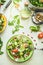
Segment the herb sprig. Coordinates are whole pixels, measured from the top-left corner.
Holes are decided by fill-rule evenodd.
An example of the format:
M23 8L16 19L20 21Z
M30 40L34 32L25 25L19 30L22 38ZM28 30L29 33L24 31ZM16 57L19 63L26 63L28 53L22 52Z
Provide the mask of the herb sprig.
M9 26L13 26L14 27L14 31L13 29L12 32L13 34L18 31L21 29L19 28L25 28L21 25L20 24L20 19L19 15L15 15L17 16L14 16L13 20L9 22L8 23Z
M6 0L0 0L0 5L3 5L4 4Z
M40 26L30 26L31 31L36 32L40 31Z
M22 0L13 0L14 3L18 3Z
M4 54L3 53L1 50L3 45L3 42L0 37L0 55Z

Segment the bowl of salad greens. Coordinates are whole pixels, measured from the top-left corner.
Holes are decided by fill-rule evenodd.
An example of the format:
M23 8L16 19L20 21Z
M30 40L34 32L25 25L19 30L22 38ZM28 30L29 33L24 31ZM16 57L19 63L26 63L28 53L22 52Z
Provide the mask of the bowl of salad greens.
M30 38L24 35L20 34L21 35L16 35L10 38L7 43L6 48L7 53L10 59L11 59L16 62L20 62L18 63L24 62L28 60L32 57L34 51L34 47L33 43Z
M37 9L43 9L43 0L29 0L30 4L32 4L33 7Z
M6 1L7 0L0 0L0 6L4 4Z
M5 30L7 21L6 17L2 14L0 12L0 33L1 33Z

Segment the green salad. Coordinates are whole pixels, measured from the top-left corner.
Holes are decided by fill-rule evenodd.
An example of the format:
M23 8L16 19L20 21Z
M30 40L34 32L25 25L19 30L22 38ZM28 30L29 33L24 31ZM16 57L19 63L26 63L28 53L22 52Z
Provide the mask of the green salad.
M3 28L3 25L4 21L0 15L0 30L4 29Z
M0 0L0 5L3 5L4 4L6 0Z
M22 62L26 61L32 56L34 49L33 43L32 43L31 39L24 35L16 35L11 38L10 39L7 44L6 46L8 47L6 48L8 56L13 60L17 62Z
M0 13L0 33L2 33L5 29L6 25L6 21L7 21L5 16L4 15Z
M43 3L42 0L29 0L32 5L36 6L43 7Z

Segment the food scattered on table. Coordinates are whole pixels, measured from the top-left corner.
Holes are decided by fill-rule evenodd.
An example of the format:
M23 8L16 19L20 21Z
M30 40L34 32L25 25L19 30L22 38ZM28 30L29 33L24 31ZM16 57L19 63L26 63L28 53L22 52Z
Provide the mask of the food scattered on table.
M12 26L14 27L14 31L13 29L12 32L13 34L18 31L21 29L19 28L25 28L21 25L20 24L20 19L19 15L14 16L14 19L11 21L7 23L9 24L7 25Z
M0 33L2 33L5 29L7 21L5 16L4 15L0 13Z
M22 0L13 0L9 0L8 4L5 6L5 10L7 8L10 3L11 5L11 6L9 6L8 10L9 8L9 10L5 12L3 9L2 13L3 13L7 16L12 18L13 14L14 16L15 15L13 19L10 19L12 20L8 22L8 25L12 27L11 30L12 28L12 34L13 34L19 31L20 30L20 34L22 32L22 34L16 35L10 38L7 43L6 48L7 53L10 58L11 59L17 62L23 62L29 60L33 54L35 48L37 50L42 50L43 52L43 48L39 48L41 47L37 48L38 44L37 39L33 37L36 37L33 35L36 35L39 41L40 39L42 44L43 42L43 32L40 30L43 30L41 27L42 26L43 26L43 25L40 26L39 25L40 24L43 24L43 9L37 9L33 12L32 9L35 9L27 6L29 5L30 7L30 4L31 4L39 8L41 7L42 8L43 6L43 0L29 0L29 1L26 0L26 2L22 1L24 2L22 3L21 4ZM1 33L5 30L6 25L7 21L6 17L2 14L0 12L0 32ZM1 34L0 33L0 54L1 56L3 54L2 50L3 42L1 38ZM5 0L0 0L0 8L1 10L1 5L2 5L7 1ZM33 22L32 24L30 20L28 20L29 18L33 20L32 21L36 24L38 25L31 25L33 24ZM13 5L12 4L14 4L15 7L13 11ZM10 8L11 7L12 11L10 13L10 10L9 12ZM23 31L21 30L19 29L24 28ZM2 37L4 37L4 34L2 34ZM23 27L21 24L21 23L24 25ZM32 42L31 39L32 39L34 41ZM36 46L34 49L34 46L35 45ZM31 33L34 32L35 34ZM34 43L34 44L33 46L33 42L35 42ZM11 4L12 1L14 2L12 3ZM18 12L19 15L17 15ZM25 34L26 32L27 36ZM23 9L22 7L23 4ZM9 28L8 31L9 33ZM6 33L5 35L7 36ZM30 1L30 3L28 2ZM3 5L2 7L4 7ZM8 15L7 13L8 11ZM31 14L33 13L33 15ZM31 17L32 15L32 19ZM38 32L39 32L40 32L39 34ZM38 34L37 36L37 32ZM20 9L17 9L18 8ZM14 11L14 14L13 13ZM12 15L11 14L12 12ZM30 31L31 29L31 32ZM11 34L11 31L10 32Z
M1 50L2 50L3 42L1 38L0 37L0 55L4 54L3 53Z
M32 37L31 37L32 39L34 38Z
M30 59L33 54L34 48L33 43L29 37L24 35L16 35L11 38L10 39L7 44L6 46L8 47L6 48L8 56L13 60L17 62L23 62L29 59Z
M43 1L41 0L29 0L32 5L40 7L43 7Z
M33 41L36 42L35 38Z
M43 24L43 12L36 12L38 13L34 13L32 17L33 22L36 24Z
M43 38L43 32L42 32L38 34L38 38L41 39Z
M34 50L39 50L43 51L43 48L39 48L41 49L35 47Z
M40 30L40 26L30 26L30 30L34 32L38 32Z

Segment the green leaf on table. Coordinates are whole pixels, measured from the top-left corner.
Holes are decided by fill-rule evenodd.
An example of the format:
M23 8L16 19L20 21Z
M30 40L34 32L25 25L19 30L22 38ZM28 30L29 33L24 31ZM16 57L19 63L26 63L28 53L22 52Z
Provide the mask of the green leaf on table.
M14 19L10 22L8 22L9 27L10 26L13 26L14 27L14 31L13 29L12 32L13 34L18 31L19 31L20 28L25 28L21 25L20 24L20 19L19 15L14 16Z
M16 25L15 28L16 29L12 31L13 34L18 31L19 31L19 25Z
M24 26L19 25L20 28L24 28Z
M0 48L3 46L3 42L0 37Z
M14 3L18 3L22 0L13 0Z
M13 17L15 18L13 19L17 19L19 16L19 15L17 15Z
M30 26L31 31L32 31L36 32L40 30L40 26Z
M12 32L13 34L18 31L19 31L19 28L14 29L16 30L12 30Z
M8 22L9 27L10 26L13 26L14 24L13 20L12 22Z
M18 17L17 22L18 26L20 23L20 19Z

